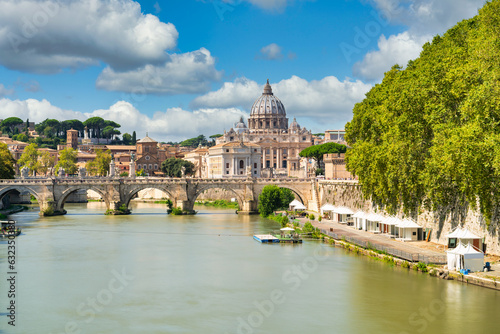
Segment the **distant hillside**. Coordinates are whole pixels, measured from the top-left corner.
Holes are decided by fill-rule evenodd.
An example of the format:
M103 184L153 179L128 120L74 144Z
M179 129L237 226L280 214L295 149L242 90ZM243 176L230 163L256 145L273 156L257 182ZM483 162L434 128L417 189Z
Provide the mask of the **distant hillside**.
M500 211L500 0L494 0L486 4L476 17L461 22L441 36L436 36L431 43L425 44L419 58L408 63L405 69L395 65L386 75L382 83L375 86L367 95L364 101L355 106L353 119L346 127L346 139L353 149L348 152L348 169L359 177L366 195L393 212L402 208L408 213L417 213L422 204L442 212L448 212L459 207L466 208L477 203L491 231L497 226Z

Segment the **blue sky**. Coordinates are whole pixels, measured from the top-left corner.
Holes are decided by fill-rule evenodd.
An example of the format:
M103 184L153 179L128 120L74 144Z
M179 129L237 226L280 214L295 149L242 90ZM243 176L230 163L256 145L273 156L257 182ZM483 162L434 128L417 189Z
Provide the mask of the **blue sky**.
M267 79L271 82L274 92L284 103L289 118L297 117L300 124L316 132L343 127L351 118L354 104L363 100L365 93L383 77L383 73L396 63L404 66L408 60L418 57L422 45L436 34L441 34L457 22L475 15L485 0L172 0L168 1L94 0L71 1L53 0L0 0L0 118L16 116L38 122L46 118L68 119L100 116L122 124L122 132L137 131L139 138L146 133L159 141L182 140L202 133L208 136L228 130L241 116L248 117L253 101L258 98Z

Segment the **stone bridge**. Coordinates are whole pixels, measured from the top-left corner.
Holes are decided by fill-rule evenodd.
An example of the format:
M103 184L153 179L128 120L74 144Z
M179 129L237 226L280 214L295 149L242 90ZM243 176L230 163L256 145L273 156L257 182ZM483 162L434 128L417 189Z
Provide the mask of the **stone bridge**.
M115 211L124 205L128 208L131 200L139 191L149 188L158 189L168 194L175 206L188 211L192 211L197 197L205 191L214 188L223 189L233 193L239 204L241 214L249 214L257 212L258 198L263 189L267 185L276 185L280 187L290 189L295 195L309 210L318 211L319 205L317 180L313 179L284 179L238 178L215 179L179 178L153 178L149 177L129 178L82 178L64 177L62 178L35 178L0 180L0 200L6 195L10 193L22 194L26 196L30 194L36 198L39 205L41 215L65 214L64 205L69 196L73 193L80 190L92 190L100 194L106 205L107 209Z

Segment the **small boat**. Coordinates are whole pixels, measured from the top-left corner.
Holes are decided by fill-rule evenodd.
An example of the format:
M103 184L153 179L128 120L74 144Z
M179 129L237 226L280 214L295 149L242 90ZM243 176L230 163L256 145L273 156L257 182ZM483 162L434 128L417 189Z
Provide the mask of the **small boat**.
M285 228L280 231L282 233L276 233L276 232L264 235L254 235L253 238L258 241L262 243L302 243L302 239L301 239L300 235L290 232L295 230L291 228Z
M19 236L21 233L21 229L17 227L15 227L15 221L1 221L0 233L0 237L2 238L6 238L10 236Z

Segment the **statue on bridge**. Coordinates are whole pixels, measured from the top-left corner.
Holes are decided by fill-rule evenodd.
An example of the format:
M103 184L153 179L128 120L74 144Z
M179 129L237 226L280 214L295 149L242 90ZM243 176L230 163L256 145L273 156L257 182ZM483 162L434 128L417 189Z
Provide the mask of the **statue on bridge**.
M81 178L85 178L87 174L86 168L84 167L80 167L78 171L78 173Z
M135 163L135 154L133 153L131 153L131 158L129 166L129 177L134 178L135 178L136 174Z
M27 167L23 167L21 170L21 178L28 178L29 176L30 169Z
M66 176L65 169L62 167L60 167L58 171L58 172L57 176L60 177L64 177Z
M186 169L183 165L181 168L182 179L183 178L184 178L186 174Z

